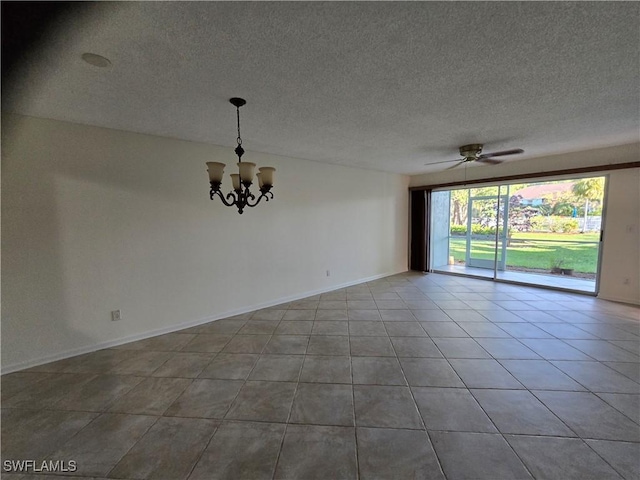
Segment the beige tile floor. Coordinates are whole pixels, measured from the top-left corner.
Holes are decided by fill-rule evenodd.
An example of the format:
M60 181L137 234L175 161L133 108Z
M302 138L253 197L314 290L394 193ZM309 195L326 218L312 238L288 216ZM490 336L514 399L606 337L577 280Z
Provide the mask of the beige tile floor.
M577 295L443 275L406 273L153 338L2 376L2 460L74 460L78 466L73 478L164 479L416 479L420 478L475 479L579 479L640 478L640 309ZM2 478L25 480L49 476L4 474Z

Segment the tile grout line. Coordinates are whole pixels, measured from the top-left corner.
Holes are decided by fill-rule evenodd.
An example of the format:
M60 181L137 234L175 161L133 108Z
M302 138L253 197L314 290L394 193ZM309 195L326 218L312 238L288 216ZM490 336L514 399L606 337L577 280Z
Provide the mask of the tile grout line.
M159 370L168 362L180 353L192 353L190 352L183 352L180 350L169 350L173 355L165 360L161 365L157 366L153 372L144 374L142 375L135 372L131 373L119 374L109 373L109 371L101 372L68 372L69 375L80 373L80 374L84 373L89 375L91 381L104 375L113 375L117 377L142 377L142 381L137 384L111 401L103 410L99 411L93 419L86 425L80 429L80 430L64 441L65 443L75 437L81 432L85 430L86 428L103 415L117 412L109 412L107 411L112 404L120 398L127 395L136 388L139 384L147 379L154 378L185 378L191 380L190 386L198 379L200 374L219 356L221 352L211 352L215 354L207 364L201 371L196 378L190 377L154 377L153 374ZM351 354L351 348L350 341L351 335L349 331L347 334L349 341L349 361L350 369L352 398L353 404L354 426L356 430L355 440L356 444L356 453L357 475L360 475L358 454L357 435L357 427L355 407L355 400L353 378L353 357ZM269 338L261 350L258 354L258 358L252 367L249 373L244 380L242 385L227 409L223 418L219 420L220 425L227 420L224 419L233 405L234 405L237 400L238 395L240 391L249 381L249 377L256 367L260 359L265 353L268 344L275 335L275 330L269 334ZM298 372L298 379L294 391L294 395L290 405L287 419L278 455L274 472L274 477L277 470L277 466L283 446L288 424L292 414L293 406L297 394L302 372L307 355L305 350L303 361ZM589 393L600 400L613 410L619 413L630 420L637 425L637 422L625 414L620 410L601 397L594 391L586 387L576 380L570 375L561 370L548 359L543 356L540 360L552 365L555 369L573 379L579 385L586 389L584 393ZM389 334L386 323L381 319L383 323L383 327L387 333L387 337L391 343L393 351L394 351L396 360L401 367L401 371L413 400L414 401L414 405L418 411L418 414L429 439L431 442L431 438L425 424L421 414L417 408L417 404L411 387L406 379L406 376L404 370L399 362L399 358L397 352ZM532 391L528 388L524 386L524 390L535 397L538 402L542 404L545 408L547 410L571 431L575 433L570 427L534 395ZM116 462L116 466L128 453L148 432L158 422L161 417L164 418L164 414L161 416L156 416L156 419L146 432L138 439L121 459ZM191 471L192 472L199 462L218 430L220 426L218 425L198 458L194 464ZM585 440L592 440L592 438L582 437L578 435L577 437L584 443L586 443L590 450L596 453L598 457L602 459L605 463L615 470L615 467L608 462L589 445ZM606 361L601 361L594 358L593 360L586 360L586 361L603 365L609 370L625 377L626 378L630 378L626 375L622 374L605 363ZM528 471L528 468L506 438L506 434L502 434L496 426L497 431L507 443L516 456L522 463ZM598 318L594 318L593 325L603 325L603 328L617 328L616 324L609 322L597 322ZM489 358L494 360L512 376L516 377L504 367L504 361L509 360L508 358L504 359L498 359L489 353ZM559 322L551 322L560 325L570 325L570 326L584 331L589 334L592 334L587 330L583 329L570 322L565 322L558 318ZM567 347L574 348L582 353L585 353L566 342L565 339L560 338L553 334L549 333L550 336L566 345ZM403 282L396 282L396 284L390 283L388 285L395 285L389 288L396 290L396 295L398 289L405 288L410 285L403 285ZM444 356L437 344L434 343L436 348L447 362L450 368L458 375L456 371L451 364L450 359ZM521 338L517 338L508 332L505 332L509 335L508 339L514 339L526 348L530 348L525 344L523 343ZM476 403L480 404L464 381L460 378L467 391L469 392ZM621 348L607 340L599 337L598 339L594 339L594 341L601 341L618 348ZM58 411L54 408L46 407L44 408L35 409L35 411ZM426 337L433 341L433 337L430 336L424 327L422 322L418 321L418 322L427 335ZM537 435L535 436L547 437L545 436L556 438L573 438L571 437L565 437L550 435ZM538 328L536 324L525 318L523 318L527 325L531 325ZM479 345L481 349L486 351L486 349L480 345L475 337L471 336L468 338L473 338L475 342ZM51 372L50 375L67 374L64 370L61 372ZM347 313L347 317L346 321L349 322L348 307L348 291L347 294L347 305L346 309ZM408 306L407 301L411 301L400 296L401 301L404 302L405 306ZM479 405L480 408L489 419L493 424L493 422L481 405ZM562 301L555 298L551 299L543 299L548 302L556 301L560 302ZM486 319L492 324L500 328L496 323L500 322L495 322L489 318ZM416 286L416 283L410 280L406 280L406 283ZM311 340L311 334L309 334L307 341L307 349ZM434 447L434 452L441 468L442 466ZM13 407L18 410L29 410L29 408ZM567 311L575 311L579 313L584 313L584 312L568 308ZM565 391L555 389L551 390L537 389L543 391ZM509 435L518 436L518 435L529 436L526 434L507 434ZM290 303L283 309L288 311L290 308ZM438 306L438 310L448 314L442 308ZM282 324L283 318L279 318L278 325ZM186 386L182 393L177 396L179 398L189 386ZM119 361L118 364L126 362L126 358ZM232 338L239 334L237 330L231 337ZM473 308L472 308L468 311L474 311L483 314ZM519 316L516 312L512 312L509 310L504 310L515 314ZM578 362L581 360L568 360L574 362ZM453 323L457 325L457 322L452 318ZM408 310L413 314L414 318L415 315L411 309ZM630 380L638 384L632 377ZM636 443L638 442L633 442L625 441L625 443ZM278 422L262 422L265 423L280 423ZM633 364L636 362L622 362L625 363L629 363ZM424 294L424 290L417 289ZM243 422L243 420L235 420L233 421ZM588 357L593 358L588 354L584 354ZM24 390L28 389L30 386L26 386ZM593 440L600 440L599 438L593 438ZM276 306L270 309L275 309L279 306ZM322 382L310 382L321 384ZM76 410L64 410L70 412ZM125 414L128 415L139 415L137 414ZM382 427L370 427L373 428L384 428ZM606 313L606 315L612 315L614 314ZM70 365L65 368L72 368ZM369 292L371 292L371 288L369 286ZM460 300L464 303L467 303L463 300ZM413 321L418 320L415 317ZM541 324L546 322L537 322ZM135 351L144 351L143 349ZM157 350L148 350L152 352ZM283 354L287 356L292 354ZM496 390L502 390L500 387ZM546 311L539 310L543 313ZM378 315L380 311L378 307ZM40 372L46 374L48 372ZM34 385L38 383L34 381ZM480 388L477 390L481 390L484 388ZM598 392L602 394L606 392ZM97 412L89 412L93 414ZM248 320L245 320L245 325ZM252 312L252 317L253 315L255 312ZM611 393L616 394L616 392L612 392ZM443 288L442 286L437 288ZM489 298L488 301L492 301ZM564 303L568 303L568 299L567 301ZM590 326L593 323L589 323ZM409 339L412 336L408 336ZM419 338L425 338L424 336ZM520 391L522 390L518 389L516 390ZM8 408L12 410L12 407ZM486 338L484 337L478 337L481 338ZM485 337L488 338L493 338L491 337ZM85 411L79 410L81 412ZM15 393L19 394L20 392ZM347 327L348 329L348 322ZM606 440L608 439L601 439Z
M391 341L393 351L394 351L396 360L398 363L405 382L414 404L414 407L422 425L425 433L435 457L436 461L445 480L447 477L443 467L442 462L438 454L434 445L433 440L426 426L426 424L418 406L412 389L407 379L394 346ZM385 329L386 331L386 324Z
M356 413L355 390L353 376L353 358L351 350L351 337L349 323L349 312L348 299L347 301L347 330L349 345L349 361L351 384L353 423L354 427L355 447L356 473L356 480L357 480L361 477L359 452L358 445L358 431Z
M247 383L249 377L257 365L262 354L273 336L273 331L269 336L269 340L266 341L258 355L258 356L244 380L242 385L238 390L233 399L225 411L224 415L219 419L220 425L218 426L202 451L198 459L194 464L189 474L189 477L200 461L206 450L209 446L219 428L224 422L232 419L226 419L226 417L234 405L241 391ZM251 319L257 311L255 312L251 312L250 316L244 323L232 336L225 346L235 337L239 334L239 332ZM222 349L214 358L217 358L222 351ZM279 319L278 325L281 323L282 319ZM277 329L277 325L274 331Z
M580 439L585 445L608 465L617 473L619 474L622 479L626 478L621 471L620 471L611 463L597 451L585 440L585 439L581 438ZM596 439L592 439L597 441L599 441ZM634 442L629 442L632 443Z
M493 425L496 430L503 440L518 459L524 468L530 475L532 478L536 478L529 469L525 463L515 451L495 423L480 404L471 391L471 390L453 367L450 363L448 359L445 357L450 366L460 379L465 386L467 390L478 406L483 412L488 419ZM414 403L416 403L417 408L417 402L415 402L415 397L413 396L413 392L410 387L411 394L414 399ZM430 438L430 436L427 429L425 424L425 429ZM420 418L424 421L420 412L419 411ZM442 472L444 470L441 465ZM434 451L435 453L435 447L433 447ZM517 381L517 379L513 378ZM493 356L490 357L493 358ZM437 451L436 454L437 457Z
M467 385L467 389L474 399L478 405L489 419L492 423L494 423L494 426L498 432L502 437L509 447L524 466L527 471L531 474L534 479L535 477L526 464L518 454L507 439L506 438L504 434L499 430L493 421L486 412L482 406L475 397ZM579 435L560 418L543 403L538 398L538 397L531 392L527 387L523 385L523 386L527 392L531 395L541 404L556 418L572 432L577 436L575 438L579 439L583 444L585 444L593 451L597 454L599 452L595 452L591 446L586 442L584 438L583 438ZM543 360L545 361L561 372L566 374L566 373L559 369L548 360L544 359ZM502 364L499 359L497 359L492 355L488 352L490 356L504 368L506 369ZM604 460L606 464L613 468L613 470L617 472L617 470L602 457L598 454L598 456ZM567 373L567 375L583 387L586 388L586 387L569 375ZM597 395L589 389L587 388L586 390L593 395ZM556 438L572 438L570 437L557 437L556 435ZM465 385L466 387L466 383L461 379ZM513 338L519 341L519 339L512 337ZM526 434L522 434L523 436L527 436ZM605 401L605 403L607 403L608 404L609 403ZM506 332L507 334L510 332ZM522 345L522 342L518 342L521 343ZM611 406L614 408L616 407ZM599 395L598 398L600 398ZM602 362L597 362L600 363ZM633 422L636 423L638 422ZM539 436L541 435L536 435Z
M466 383L451 364L448 358L444 357L450 367L456 374L464 385L466 390L473 399L478 406L483 412L487 418L491 423L494 427L497 433L501 436L503 440L509 447L519 460L525 469L531 476L532 478L536 477L531 473L529 469L524 462L509 443L498 427L495 424L495 423L480 404L471 391L471 390ZM495 360L491 354L487 352L491 357L491 358ZM425 424L425 429L429 435L429 431L427 430ZM413 392L411 388L410 389L413 398ZM471 433L481 433L479 432L468 432ZM436 343L436 348L440 349L439 348ZM477 344L482 348L482 345ZM421 418L422 418L421 412L420 414ZM518 381L515 377L513 378ZM415 396L414 401L415 403ZM417 401L416 404L417 406ZM434 450L435 452L435 447Z
M611 407L620 413L628 418L634 423L640 426L640 423L636 420L630 417L625 413L605 399L600 397L599 393L602 394L625 395L638 396L638 394L628 393L603 392L597 392L589 391L594 395Z
M158 422L162 416L157 416L155 421L151 424L144 434L142 434L138 440L131 445L131 446L120 458L107 473L106 476L108 479L112 471L116 469L118 465L133 449L149 432Z
M499 364L507 371L508 371L510 375L514 377L514 379L524 387L525 391L529 392L538 402L542 405L556 418L572 432L576 434L577 439L581 437L552 411L544 404L538 399L538 397L533 394L530 389L529 389L524 385L510 372L504 366L500 361L500 359L495 358L491 353L487 351L487 352L491 357L494 360ZM486 416L491 419L484 409L475 398L471 389L467 387L468 391L474 398L478 404L485 413ZM541 358L540 359L548 363L557 369L557 367L548 360ZM494 425L498 432L502 434L495 424ZM514 339L519 341L519 339L512 337ZM585 386L576 381L579 384L584 387ZM501 360L507 360L506 358ZM591 391L588 388L587 391ZM510 335L507 331L506 333ZM556 389L552 391L557 391ZM481 347L483 346L479 344ZM527 346L523 344L525 347ZM563 373L562 371L558 369L560 371ZM571 378L575 381L571 376ZM523 342L518 342L521 343ZM518 359L513 359L516 360ZM466 387L466 382L465 385ZM506 442L506 437L505 440Z
M229 420L234 420L226 418L229 413L232 409L236 402L240 393L247 383L249 378L251 374L254 370L259 362L261 356L274 334L270 334L269 339L261 348L260 352L257 352L258 357L253 364L250 370L247 374L243 381L242 386L238 390L233 399L230 403L220 421ZM248 322L253 317L254 311L251 316L247 321ZM239 330L232 336L234 337L238 335ZM234 352L237 354L244 354L241 352Z
M298 373L298 378L295 385L294 392L289 409L282 436L281 440L280 445L274 466L272 478L273 480L275 478L282 453L290 419L292 414L293 408L297 395L298 388L302 371L306 362L306 352L307 352L311 337L309 334L307 341L307 345L305 349L305 354Z

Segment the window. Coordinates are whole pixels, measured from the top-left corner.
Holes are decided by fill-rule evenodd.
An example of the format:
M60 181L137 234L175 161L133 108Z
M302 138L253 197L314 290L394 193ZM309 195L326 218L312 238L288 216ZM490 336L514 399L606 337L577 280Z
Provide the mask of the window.
M430 266L433 271L462 274L513 282L546 286L597 294L597 282L606 177L596 177L534 181L524 183L491 185L481 187L433 191L431 195L430 242Z

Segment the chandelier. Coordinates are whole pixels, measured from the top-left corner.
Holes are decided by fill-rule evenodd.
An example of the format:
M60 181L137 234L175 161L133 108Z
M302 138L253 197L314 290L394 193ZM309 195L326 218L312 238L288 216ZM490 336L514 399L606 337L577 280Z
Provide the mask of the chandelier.
M276 168L270 167L261 167L257 174L260 196L256 199L255 195L250 191L254 175L255 163L243 162L241 158L245 151L242 147L242 141L240 133L240 116L239 111L240 107L246 104L245 99L234 97L229 100L231 104L235 106L237 111L237 146L234 151L238 157L238 165L239 173L230 174L233 190L225 196L220 189L223 177L224 163L214 162L207 162L210 184L210 199L213 200L217 194L225 206L237 206L239 214L243 213L245 207L255 207L264 197L267 201L274 196L271 191L273 184L273 174Z

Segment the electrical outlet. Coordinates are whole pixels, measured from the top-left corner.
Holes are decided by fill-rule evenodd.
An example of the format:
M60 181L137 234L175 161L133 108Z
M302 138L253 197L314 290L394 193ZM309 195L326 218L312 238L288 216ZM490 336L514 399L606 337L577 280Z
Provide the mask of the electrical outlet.
M118 321L122 319L121 312L121 310L115 310L111 312L112 320L113 321Z
M330 275L330 270L326 270L326 276L329 277Z

